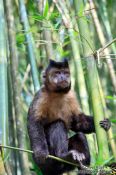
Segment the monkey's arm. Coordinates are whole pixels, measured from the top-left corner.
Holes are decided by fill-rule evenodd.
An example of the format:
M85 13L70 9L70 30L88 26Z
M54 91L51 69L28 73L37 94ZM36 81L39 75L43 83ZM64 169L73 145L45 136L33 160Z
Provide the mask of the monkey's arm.
M37 164L41 164L44 163L45 159L48 154L48 149L47 142L45 136L44 129L40 122L35 120L34 117L35 116L29 115L28 118L28 132L30 140L30 142L32 149L34 153L34 158Z
M82 132L86 134L92 133L95 132L95 128L94 121L92 116L88 116L82 113L80 114L78 115L80 116L74 116L73 119L72 126L71 124L72 128L71 129L76 132ZM100 121L100 125L103 129L104 128L105 131L108 131L111 126L111 124L109 120L107 119L102 120L104 121Z

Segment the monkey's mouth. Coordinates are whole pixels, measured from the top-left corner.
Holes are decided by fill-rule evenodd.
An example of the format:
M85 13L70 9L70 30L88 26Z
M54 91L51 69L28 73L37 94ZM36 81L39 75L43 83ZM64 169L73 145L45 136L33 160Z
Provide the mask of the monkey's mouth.
M69 83L66 81L60 81L62 82L58 83L60 87L65 88L69 86Z

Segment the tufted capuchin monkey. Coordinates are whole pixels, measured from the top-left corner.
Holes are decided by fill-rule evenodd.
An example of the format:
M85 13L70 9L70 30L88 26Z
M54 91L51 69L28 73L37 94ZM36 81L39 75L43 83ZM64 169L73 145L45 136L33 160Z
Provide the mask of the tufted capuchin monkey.
M85 135L90 133L95 132L95 128L93 118L94 117L88 116L81 112L80 107L77 100L75 92L71 88L71 83L70 72L68 62L65 58L62 62L58 62L50 60L49 64L44 73L43 78L43 85L39 91L36 94L30 106L28 113L28 130L31 146L34 153L34 159L37 164L41 169L44 175L59 175L63 173L74 169L76 167L60 162L56 161L46 157L50 154L64 159L73 162L77 163L81 162L85 165L90 165L90 154L87 141ZM110 127L110 122L106 119L100 122L101 127L103 127L107 131ZM68 133L69 129L77 133L68 140ZM80 175L84 175L87 173L80 173Z

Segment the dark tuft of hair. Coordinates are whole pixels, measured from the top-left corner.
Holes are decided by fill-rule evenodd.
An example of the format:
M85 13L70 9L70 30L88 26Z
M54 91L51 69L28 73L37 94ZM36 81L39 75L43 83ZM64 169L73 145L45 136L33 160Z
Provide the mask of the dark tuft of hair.
M56 68L60 69L65 68L69 68L68 60L65 58L64 57L63 61L59 62L57 62L53 60L50 59L49 62L49 66L48 64L47 70L49 70L51 68Z

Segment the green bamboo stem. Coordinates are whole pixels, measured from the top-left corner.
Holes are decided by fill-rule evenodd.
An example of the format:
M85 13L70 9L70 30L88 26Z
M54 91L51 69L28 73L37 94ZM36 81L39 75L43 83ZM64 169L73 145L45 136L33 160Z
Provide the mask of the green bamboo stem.
M1 143L6 144L8 143L8 134L9 136L8 127L8 98L7 81L7 49L7 44L6 27L6 23L4 13L4 9L3 0L0 0L0 22L1 20L0 29L0 141ZM6 156L6 152L5 155L3 156Z
M38 79L38 73L35 58L36 57L35 50L36 46L35 48L33 38L31 33L29 24L27 16L26 8L25 5L24 0L18 0L19 2L20 13L21 21L22 22L25 34L25 36L27 44L28 54L31 67L32 77L35 90L35 91L39 91L37 90L41 87L40 86Z
M8 28L8 33L10 53L11 72L12 77L13 91L14 105L16 121L17 135L18 145L19 147L26 146L26 136L24 132L25 126L24 127L24 122L21 116L21 112L20 95L20 88L18 70L18 57L16 43L15 25L14 24L13 8L12 1L10 0L9 1L5 1L6 7L7 20ZM30 171L28 165L28 158L26 154L24 152L23 154L19 154L20 158L20 164L22 172L21 173L25 175L29 175L30 173Z
M116 145L113 133L113 130L111 128L108 132L109 143L110 143L113 155L115 159L116 162Z
M106 105L105 99L102 89L99 79L99 76L98 78L98 82L99 90L100 94L103 107L104 113L106 115L103 115L107 118L109 118L108 111ZM110 143L114 158L116 159L116 147L115 140L113 138L113 132L111 127L110 130L108 132L109 143Z
M1 23L0 28L0 122L0 142L4 144L7 144L8 142L8 102L7 85L7 53L6 48L7 46L6 41L7 43L6 30L6 26L5 22L4 9L3 0L0 0L0 19ZM4 166L3 158L0 151L0 175L6 175L5 167ZM4 153L4 157L6 157L7 156L7 152L5 151Z
M1 155L1 151L0 154L0 175L6 175L6 173L3 160Z
M79 29L79 32L82 43L83 52L84 56L87 56L91 55L91 49L89 45L88 45L86 41L87 40L93 48L92 48L94 51L94 46L93 42L90 38L89 25L88 27L87 22L85 18L84 22L82 18L79 18L77 21ZM81 0L79 0L79 2L76 0L74 0L74 6L76 14L79 14L80 10L80 8L84 10L84 5L83 0L81 3ZM86 38L86 40L85 39L83 38Z
M53 47L52 40L51 26L50 21L46 20L46 21L47 22L42 24L43 30L42 34L43 38L46 42L45 46L47 58L50 59L55 59ZM44 2L43 4L43 0L40 0L38 3L36 0L37 4L39 13L42 15L46 5L47 1L48 0L44 0ZM49 12L47 12L46 17L46 19L48 15L49 17Z
M86 58L87 69L88 75L88 82L90 90L90 92L92 103L94 115L94 119L96 132L97 137L98 149L98 157L99 163L104 160L109 159L109 151L107 137L106 133L101 127L100 129L99 123L104 117L104 113L101 100L98 83L98 75L95 61L93 56ZM89 27L88 26L87 21L84 21L84 23L81 19L79 20L78 21L79 31L82 36L87 36L87 41L88 39L89 43L92 43L90 35ZM85 40L84 41L82 37L84 56L90 55L91 53L91 48L86 45ZM82 6L83 4L83 8L84 10L84 5L82 1L80 0L74 0L75 9L77 14L79 13L80 5Z
M43 33L43 37L47 42L45 45L47 58L50 59L54 59L54 55L52 41L52 37L50 29L45 29L44 29ZM45 26L43 27L45 28Z
M100 15L102 19L104 26L105 29L107 34L107 37L109 41L113 40L111 29L110 24L108 17L108 15L106 5L106 0L100 0L99 4L100 3L98 10L99 11L101 12L99 13L103 15ZM115 44L112 44L111 47L113 52L115 53L116 49Z
M94 119L96 131L98 147L98 159L100 164L101 162L106 160L109 159L109 152L107 136L105 131L100 127L99 122L104 119L105 114L103 108L101 99L100 95L98 82L97 75L98 74L97 71L96 65L95 61L93 57L88 57L90 58L87 58L88 77L89 81L90 91L92 103L94 115Z
M15 145L16 147L16 126L15 128L16 124L15 126L16 122L15 117L13 110L13 93L12 80L10 66L8 66L8 107L9 111L8 109L9 117L9 129L10 127L9 134L9 144L11 145ZM19 162L18 157L16 153L17 152L13 152L12 150L11 155L9 158L10 163L12 171L12 175L13 174L17 175L17 162Z
M84 112L88 115L90 114L88 102L88 96L86 88L85 80L83 70L82 63L80 57L79 49L77 41L75 40L74 31L70 29L68 29L68 34L69 32L70 39L72 50L74 60L75 68L77 79L79 91L79 94L81 101L83 112Z

